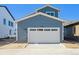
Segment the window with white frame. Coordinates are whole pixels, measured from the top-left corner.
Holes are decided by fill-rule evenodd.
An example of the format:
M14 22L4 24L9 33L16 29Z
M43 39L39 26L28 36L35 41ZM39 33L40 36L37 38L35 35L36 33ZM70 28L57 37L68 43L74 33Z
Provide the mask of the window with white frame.
M46 11L46 14L53 16L55 16L55 12L51 11Z
M6 19L3 19L3 24L6 25Z
M13 27L13 22L9 21L8 20L8 25L12 27Z

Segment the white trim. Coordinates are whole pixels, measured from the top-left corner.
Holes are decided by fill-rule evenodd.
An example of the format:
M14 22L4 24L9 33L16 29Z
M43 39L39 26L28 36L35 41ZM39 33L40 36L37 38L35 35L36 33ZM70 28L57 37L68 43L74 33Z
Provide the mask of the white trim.
M16 41L18 41L18 30L17 32L18 26L17 25L19 24L16 24Z
M37 11L44 8L48 6L49 7L57 10L60 11L59 9L52 6L48 4L46 4L46 5L40 8L36 9L36 11Z
M15 22L17 23L21 21L23 21L27 19L38 15L42 15L53 19L57 20L61 22L65 22L65 21L56 17L52 16L49 15L41 12L37 12L37 13L31 15L20 19Z
M49 29L55 28L53 29L58 29L58 27L28 27L28 29L48 29L51 28Z
M62 22L62 42L64 39L64 27Z

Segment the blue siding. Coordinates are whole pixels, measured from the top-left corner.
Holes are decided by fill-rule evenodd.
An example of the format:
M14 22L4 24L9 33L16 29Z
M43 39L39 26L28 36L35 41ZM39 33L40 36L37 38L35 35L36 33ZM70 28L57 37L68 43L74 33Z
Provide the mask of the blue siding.
M55 13L55 17L58 17L58 11L54 9L49 7L45 7L45 8L39 10L36 12L41 12L46 13L47 11L54 12ZM53 16L53 15L52 14L52 16Z
M73 34L74 29L73 26L69 26L71 27L64 28L64 33L66 38L67 36L69 38L74 36L74 32Z
M19 41L27 41L27 36L28 38L27 32L28 34L27 29L27 28L32 27L59 27L60 29L60 39L62 42L62 22L49 18L41 15L39 15L34 17L33 17L25 20L18 23L17 26L18 28L17 29L18 33L17 31L18 36L17 36Z

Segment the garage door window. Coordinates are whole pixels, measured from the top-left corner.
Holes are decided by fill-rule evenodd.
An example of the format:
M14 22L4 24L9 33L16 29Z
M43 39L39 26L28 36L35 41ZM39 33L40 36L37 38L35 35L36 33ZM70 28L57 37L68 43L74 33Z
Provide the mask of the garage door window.
M30 31L36 31L36 29L30 29Z
M30 31L58 31L58 29L30 29Z
M37 29L37 31L43 31L43 29Z
M50 31L50 29L44 29L44 31Z
M57 29L51 29L51 31L57 31Z

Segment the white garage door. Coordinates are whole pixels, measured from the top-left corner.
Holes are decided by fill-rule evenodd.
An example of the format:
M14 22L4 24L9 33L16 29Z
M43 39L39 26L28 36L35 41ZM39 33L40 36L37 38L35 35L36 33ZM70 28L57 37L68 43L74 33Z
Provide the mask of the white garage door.
M60 29L58 28L28 28L28 43L33 43L37 44L41 43L45 44L43 43L59 43L60 41Z

